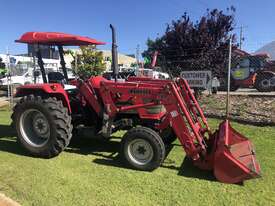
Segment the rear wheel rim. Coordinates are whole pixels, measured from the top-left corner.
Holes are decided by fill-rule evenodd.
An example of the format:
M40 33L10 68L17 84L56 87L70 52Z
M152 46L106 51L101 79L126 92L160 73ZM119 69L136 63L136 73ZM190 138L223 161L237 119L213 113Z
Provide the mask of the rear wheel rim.
M50 137L50 127L49 122L45 115L43 113L36 109L29 109L27 110L26 110L21 114L19 122L20 132L24 140L30 145L34 147L42 147L47 144L48 141Z
M271 79L270 80L270 86L274 87L275 85L275 76Z
M265 79L261 81L261 85L263 88L267 88L270 87L270 80Z
M145 165L149 163L153 158L154 153L151 144L147 141L143 139L135 139L128 144L127 151L130 160L136 164L141 165Z

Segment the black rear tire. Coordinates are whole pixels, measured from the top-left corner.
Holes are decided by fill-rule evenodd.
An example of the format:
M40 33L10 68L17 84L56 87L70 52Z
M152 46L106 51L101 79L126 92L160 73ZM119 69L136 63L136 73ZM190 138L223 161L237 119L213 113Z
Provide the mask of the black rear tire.
M259 92L272 92L274 90L274 86L272 86L268 85L270 80L275 77L275 75L270 73L261 73L256 76L255 87Z
M239 88L239 86L234 84L232 85L230 85L230 91L232 91L233 92L238 90Z
M22 98L19 103L18 102L14 108L14 111L12 115L12 119L18 135L18 140L24 148L34 156L39 157L48 158L55 157L64 150L69 143L72 136L72 130L71 117L68 113L68 109L64 107L61 101L51 97L43 99L43 98L39 96L30 95Z
M161 138L158 133L151 129L146 127L137 127L129 130L123 137L121 144L121 155L125 163L134 169L146 171L151 171L155 169L161 165L165 158L165 146Z

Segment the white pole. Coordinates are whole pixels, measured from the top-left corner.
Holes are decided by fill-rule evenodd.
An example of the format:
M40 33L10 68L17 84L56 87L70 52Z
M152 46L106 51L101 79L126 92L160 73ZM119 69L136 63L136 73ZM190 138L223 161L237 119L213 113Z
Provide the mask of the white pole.
M77 50L75 50L75 72L77 75L78 65L77 61L78 59L77 54Z
M6 62L7 74L6 79L7 77L7 91L8 99L10 99L10 93L9 78L10 73L9 70L9 65L8 61L9 63L8 52L8 47L6 47Z
M230 105L230 86L231 70L231 63L232 47L232 36L230 36L229 43L229 50L228 65L228 76L227 81L228 79L227 84L227 94L226 109L226 118L229 119L230 113L229 115Z
M12 91L13 93L12 88L11 75L10 60L9 49L7 46L6 51L6 58L7 74L7 80L8 94L9 104L11 108L13 104L13 102L12 95L13 97Z

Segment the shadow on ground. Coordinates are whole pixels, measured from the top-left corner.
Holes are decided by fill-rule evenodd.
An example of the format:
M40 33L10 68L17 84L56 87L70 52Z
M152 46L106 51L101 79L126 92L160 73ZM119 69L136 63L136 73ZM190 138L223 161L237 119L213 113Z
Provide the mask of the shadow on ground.
M124 164L121 159L119 155L120 147L120 142L117 140L121 137L113 137L109 140L96 139L80 138L73 138L69 146L65 150L66 152L79 154L82 155L93 155L99 157L95 159L94 158L93 163L107 166L123 168L127 169L131 169ZM174 165L176 164L171 160L167 158L161 167L178 171L178 175L190 178L195 178L207 180L212 181L216 181L215 177L213 176L212 172L206 171L201 170L193 166L192 162L185 158L180 167ZM22 146L17 143L15 130L11 126L7 125L0 125L0 151L3 151L20 155L26 156L30 156L22 147ZM167 156L168 156L173 147L177 147L182 145L177 144L173 144L166 148Z
M83 138L79 137L81 138L73 138L70 143L68 147L64 150L67 152L71 153L75 153L83 155L93 155L107 158L111 158L118 154L120 147L120 142L115 140L120 137L113 137L109 140L102 139L98 138Z
M0 138L7 137L12 137L16 136L16 132L14 128L13 128L9 125L0 125Z
M16 138L16 133L14 129L9 125L0 125L0 151L3 151L19 155L29 156L25 150L17 143Z
M89 155L89 154L97 156L99 158L94 159L93 162L94 163L107 166L123 168L128 169L132 169L127 166L124 163L121 159L119 155L120 147L120 142L115 139L120 137L115 137L108 141L96 140L86 139L82 140L80 139L72 141L72 142L66 152L70 152L85 155ZM175 166L175 162L167 158L164 162L161 167L169 169L178 170L178 175L183 176L189 178L195 178L202 179L210 181L216 181L216 180L211 171L205 171L201 170L193 165L191 161L187 158L184 158L183 162L182 162L181 166ZM182 146L178 144L173 144L166 148L167 156L168 156L173 147Z
M66 150L64 151L71 153L76 153L82 155L93 155L99 157L92 161L98 164L99 164L103 165L117 167L130 169L122 163L120 156L119 158L120 144L121 143L117 140L122 138L113 136L111 139L107 140L102 139L98 138L74 138L72 139L70 144Z

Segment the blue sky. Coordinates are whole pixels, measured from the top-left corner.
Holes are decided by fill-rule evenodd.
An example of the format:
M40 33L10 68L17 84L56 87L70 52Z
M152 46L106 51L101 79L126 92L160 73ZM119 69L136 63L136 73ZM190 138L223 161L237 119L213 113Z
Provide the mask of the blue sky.
M153 38L157 37L158 33L161 35L164 31L167 23L171 23L171 20L179 18L185 11L195 20L205 13L207 8L215 8L224 9L232 5L236 6L236 26L245 25L244 34L246 39L244 43L244 50L253 51L275 39L275 0L269 0L262 1L256 0L134 0L106 0L102 1L82 0L47 0L42 1L38 0L0 0L1 5L0 16L1 27L0 40L0 53L5 53L7 46L12 54L23 53L27 50L25 45L14 43L15 39L19 38L21 34L27 31L57 31L88 36L104 41L108 43L112 40L109 26L110 22L117 27L119 51L123 53L135 53L136 45L140 44L141 50L146 48L145 43L148 37ZM108 50L112 46L108 44L102 48ZM238 28L235 33L239 33Z

